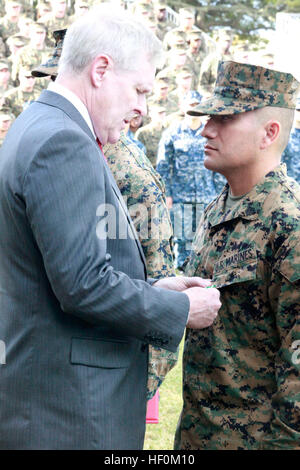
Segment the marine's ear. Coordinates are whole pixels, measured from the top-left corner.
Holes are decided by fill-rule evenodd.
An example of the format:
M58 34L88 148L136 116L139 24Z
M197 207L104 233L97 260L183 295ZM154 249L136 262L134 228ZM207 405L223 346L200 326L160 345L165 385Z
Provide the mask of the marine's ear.
M281 125L279 121L275 120L269 120L264 124L264 128L263 137L262 136L260 147L262 150L265 149L274 143L278 138L280 134L281 130Z

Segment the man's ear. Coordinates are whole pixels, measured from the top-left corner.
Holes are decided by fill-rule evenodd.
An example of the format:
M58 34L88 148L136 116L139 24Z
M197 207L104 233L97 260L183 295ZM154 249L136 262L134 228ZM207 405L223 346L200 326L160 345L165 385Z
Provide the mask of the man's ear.
M264 124L264 131L263 136L261 142L261 149L265 149L274 143L277 139L278 138L281 131L281 126L280 122L273 120L271 120Z
M103 54L98 56L94 59L94 60L91 65L91 69L90 69L92 85L95 87L100 87L107 71L111 68L112 63L111 58Z

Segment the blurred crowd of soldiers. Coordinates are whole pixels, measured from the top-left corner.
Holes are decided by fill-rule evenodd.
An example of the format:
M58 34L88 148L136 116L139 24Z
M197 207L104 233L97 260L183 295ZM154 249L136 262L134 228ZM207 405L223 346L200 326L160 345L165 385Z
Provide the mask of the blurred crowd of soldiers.
M138 123L134 122L129 130L133 140L139 140L154 168L156 164L158 145L163 131L175 122L180 122L184 117L182 104L187 92L195 89L202 96L208 96L214 87L219 59L232 59L241 62L253 62L253 54L246 43L240 43L229 28L218 28L209 34L200 30L195 23L195 11L188 7L181 8L174 15L168 4L157 0L130 1L114 0L116 4L130 10L150 27L161 40L165 51L165 63L157 73L153 93L148 99L148 116ZM49 78L34 78L31 73L32 69L45 61L52 55L54 44L53 31L67 28L75 19L84 14L94 5L102 0L0 0L0 141L0 146L12 122L40 93L42 89L47 87ZM259 60L255 63L272 68L273 60L272 55L264 51L257 53Z

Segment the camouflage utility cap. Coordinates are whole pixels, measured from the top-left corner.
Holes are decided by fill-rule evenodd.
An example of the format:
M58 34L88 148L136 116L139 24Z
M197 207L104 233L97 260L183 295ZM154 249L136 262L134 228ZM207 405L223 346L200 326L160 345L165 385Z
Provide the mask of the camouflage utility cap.
M216 115L237 114L269 106L295 109L300 84L291 74L277 71L249 64L244 64L231 61L220 61L218 67L218 72L215 87L212 96L202 101L200 105L193 109L187 112L191 115L202 115L211 114Z
M51 57L44 63L38 66L32 70L31 74L35 77L43 77L47 76L56 77L58 69L58 63L62 52L63 42L67 29L63 29L61 30L57 30L53 32L53 36L55 41L55 48Z

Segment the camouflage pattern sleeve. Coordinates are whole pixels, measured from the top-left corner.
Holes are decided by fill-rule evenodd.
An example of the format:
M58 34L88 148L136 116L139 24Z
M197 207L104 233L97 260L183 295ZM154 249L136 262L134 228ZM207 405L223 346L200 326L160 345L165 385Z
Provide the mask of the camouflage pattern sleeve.
M299 231L293 234L294 246L283 243L279 250L279 260L275 266L274 274L271 281L269 290L271 303L276 315L276 325L279 336L279 345L275 360L277 386L272 398L273 418L261 443L261 449L299 449L300 444L300 242Z
M123 134L115 145L109 144L104 147L104 153L110 168L122 195L126 202L145 255L148 277L156 279L163 277L174 276L173 231L165 200L164 185L159 174L154 169L144 153ZM147 399L152 399L167 374L177 363L178 351L174 353L155 346L149 345L148 370Z

